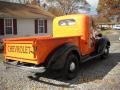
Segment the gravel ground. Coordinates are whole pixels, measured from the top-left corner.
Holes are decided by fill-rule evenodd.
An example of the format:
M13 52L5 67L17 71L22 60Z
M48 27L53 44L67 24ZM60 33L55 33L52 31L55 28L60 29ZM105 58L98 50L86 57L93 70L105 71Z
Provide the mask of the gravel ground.
M58 79L52 79L51 77L43 75L38 79L40 80L33 80L28 78L32 73L14 68L6 68L2 62L3 58L3 54L0 54L0 90L69 90L67 89L72 90L120 90L120 45L119 41L117 42L113 42L110 49L110 55L108 59L104 60L100 60L99 58L92 61L87 62L81 65L80 68L78 76L74 79L70 81L66 81Z

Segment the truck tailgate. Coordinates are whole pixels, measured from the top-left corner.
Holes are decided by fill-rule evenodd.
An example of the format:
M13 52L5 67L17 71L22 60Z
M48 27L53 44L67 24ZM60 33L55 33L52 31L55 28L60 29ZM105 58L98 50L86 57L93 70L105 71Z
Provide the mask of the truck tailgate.
M9 43L9 41L5 43L5 58L8 59L18 61L32 63L37 64L37 61L35 57L35 53L34 46L32 45L34 45L33 41L10 41Z

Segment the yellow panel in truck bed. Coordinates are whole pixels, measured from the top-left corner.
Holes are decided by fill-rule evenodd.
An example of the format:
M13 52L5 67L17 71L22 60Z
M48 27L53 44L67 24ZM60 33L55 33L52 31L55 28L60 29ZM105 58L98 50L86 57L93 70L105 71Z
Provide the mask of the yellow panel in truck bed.
M23 58L27 60L35 60L34 55L34 50L32 44L12 44L8 43L7 45L6 43L6 49L7 47L6 53L6 57L14 58L18 59L22 59Z

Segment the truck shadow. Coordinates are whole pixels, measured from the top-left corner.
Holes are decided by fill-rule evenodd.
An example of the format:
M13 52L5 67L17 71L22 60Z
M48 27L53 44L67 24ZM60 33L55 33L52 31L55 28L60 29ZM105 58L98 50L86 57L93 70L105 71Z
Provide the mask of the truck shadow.
M120 53L111 53L108 59L104 60L99 59L101 58L96 58L95 60L86 62L86 63L81 64L80 69L78 75L75 79L71 80L67 81L69 80L64 80L60 78L54 78L54 75L56 74L49 75L51 76L44 74L46 73L42 74L36 73L35 76L37 77L28 76L29 79L34 80L38 82L44 83L50 85L51 85L59 87L66 87L70 88L71 87L75 87L76 85L89 82L102 80L120 61Z

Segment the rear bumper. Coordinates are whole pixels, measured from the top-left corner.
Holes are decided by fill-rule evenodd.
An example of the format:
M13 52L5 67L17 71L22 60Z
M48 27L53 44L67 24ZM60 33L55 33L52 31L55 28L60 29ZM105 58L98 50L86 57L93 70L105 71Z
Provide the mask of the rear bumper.
M36 59L32 60L30 59L20 58L8 56L5 55L5 59L8 60L12 60L10 61L16 60L17 61L29 63L34 64L38 64Z
M28 71L34 73L39 72L40 73L44 73L46 70L46 68L42 66L37 67L33 66L31 66L19 65L12 62L4 62L4 64L6 67L7 68L16 68L21 69L25 71Z

